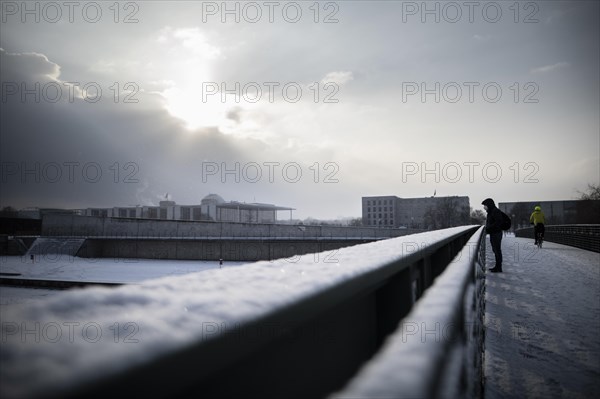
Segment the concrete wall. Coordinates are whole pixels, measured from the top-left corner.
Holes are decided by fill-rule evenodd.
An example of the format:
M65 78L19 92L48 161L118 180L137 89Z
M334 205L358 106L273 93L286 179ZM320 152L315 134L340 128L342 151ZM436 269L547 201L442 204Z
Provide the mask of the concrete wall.
M51 214L44 216L42 223L42 236L52 237L81 236L88 238L77 255L82 257L213 260L243 261L266 260L289 258L291 262L298 260L298 256L309 254L318 262L334 262L335 249L370 241L377 238L389 238L418 232L410 229L383 229L367 227L349 227L238 223L223 223L203 221L182 221L93 217L86 216ZM329 251L324 254L317 254L324 251Z
M276 240L202 239L148 239L122 238L118 239L106 238L88 238L76 255L80 257L128 259L132 258L147 259L209 260L242 261L272 260L286 258L291 263L299 262L300 258L309 257L313 262L336 263L336 250L340 248L364 243L372 241L363 239L351 240Z
M192 237L196 238L209 237L292 237L302 238L313 237L322 237L389 238L418 232L418 230L404 229L385 229L366 227L307 226L303 225L266 224L244 223L225 223L202 221L178 221L147 219L108 218L72 215L50 214L43 216L41 236L129 237L155 237L171 238Z

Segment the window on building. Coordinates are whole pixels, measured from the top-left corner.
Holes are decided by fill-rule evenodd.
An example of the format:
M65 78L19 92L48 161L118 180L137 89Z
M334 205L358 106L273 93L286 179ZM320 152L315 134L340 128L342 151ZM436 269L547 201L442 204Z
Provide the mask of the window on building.
M130 209L129 212L129 217L131 218L135 218L136 216L136 210L134 209Z
M184 220L190 220L190 216L191 212L189 207L182 207L181 210L181 219Z
M128 217L127 216L127 210L125 209L119 209L118 212L119 217L124 218Z
M199 207L195 208L193 208L193 220L202 220L202 215L201 208Z

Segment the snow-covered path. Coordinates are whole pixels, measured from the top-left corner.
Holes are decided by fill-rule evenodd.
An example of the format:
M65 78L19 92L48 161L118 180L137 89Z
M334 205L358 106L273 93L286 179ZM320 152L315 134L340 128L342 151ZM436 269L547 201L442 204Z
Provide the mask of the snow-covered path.
M544 248L540 250L533 246L533 240L509 236L503 238L502 247L504 256L503 273L486 273L486 308L485 395L486 399L513 397L544 398L584 398L596 396L600 391L600 254L549 242L544 242ZM494 266L494 257L487 237L487 268Z

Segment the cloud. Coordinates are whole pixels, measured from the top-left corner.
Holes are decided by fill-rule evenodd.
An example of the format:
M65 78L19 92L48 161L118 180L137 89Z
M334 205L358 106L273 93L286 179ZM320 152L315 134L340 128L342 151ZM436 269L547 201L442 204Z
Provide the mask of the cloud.
M0 48L0 58L2 74L2 80L6 81L12 77L23 76L31 77L31 80L44 80L42 81L58 80L60 73L60 66L52 62L43 54L33 52L15 53L6 52L3 48Z
M549 15L544 21L545 24L551 24L560 22L566 14L567 13L563 10L557 9L553 9L548 11Z
M387 1L379 7L366 7L360 2L349 2L338 25L313 24L312 13L305 13L301 24L277 23L240 24L200 23L200 4L180 2L163 7L157 3L144 7L143 24L114 24L109 14L102 24L10 24L2 36L2 78L36 81L100 82L107 100L113 98L115 83L119 83L120 104L88 103L78 99L74 103L34 104L29 95L23 105L18 94L2 106L2 160L33 167L33 162L100 162L104 168L101 182L92 185L80 180L69 184L67 169L63 169L63 183L50 184L52 168L45 170L48 178L35 185L32 173L24 176L29 184L21 185L19 175L10 177L10 187L2 185L2 200L13 206L60 206L62 200L85 206L106 206L155 201L157 195L171 192L178 203L194 203L211 191L233 200L259 200L299 208L295 215L360 214L360 195L387 191L407 196L431 195L430 181L404 185L398 171L402 162L471 161L472 154L483 152L481 162L498 161L497 155L485 153L486 141L478 139L480 130L494 120L492 130L522 144L535 141L535 135L522 134L547 121L547 135L559 136L568 125L585 126L574 130L577 138L562 159L565 164L595 155L597 130L597 58L592 57L597 46L597 5L554 4L541 12L522 7L519 19L540 18L540 24L512 23L512 15L499 24L485 24L480 15L475 24L396 24L400 3ZM282 179L280 167L275 184L235 184L231 174L222 185L220 174L204 184L201 173L203 159L233 168L232 162L294 162L303 163L303 181L291 184ZM548 87L538 107L519 105L517 113L508 85L519 80L523 71L531 77L554 77L557 88L569 84L571 102L563 103L564 91ZM271 103L264 89L261 102L228 101L235 96L218 92L209 97L213 103L203 102L202 83L227 84L227 89L253 82L279 82ZM462 99L456 104L428 95L424 104L419 93L403 103L401 88L405 82L447 83L457 81L463 88ZM456 192L493 196L490 190L499 188L479 178L475 184L454 185ZM504 94L498 103L488 104L480 89L491 80L499 81ZM282 87L292 81L302 86L302 99L294 104L282 98ZM340 164L340 184L320 184L330 171L323 168L327 161ZM127 82L137 83L139 104L123 104ZM507 196L549 195L514 183ZM122 183L131 169L123 169L128 161L140 166L135 176L140 183ZM525 162L527 144L510 153L510 162ZM472 103L462 82L480 81ZM565 150L563 141L551 140L550 151ZM115 161L120 163L119 183L114 183ZM566 9L567 15L559 19L551 9ZM547 16L554 18L551 31L542 23ZM576 77L567 76L575 67L585 66ZM553 181L554 171L547 171L549 183ZM340 86L323 88L323 81ZM331 11L322 9L321 21Z
M339 85L343 85L354 79L353 73L350 71L334 71L329 73L320 81L323 83L335 83Z
M475 34L472 38L479 42L486 42L490 40L491 39L491 35L485 35Z
M240 123L242 110L240 107L234 107L227 112L226 117L226 118L231 120L237 123Z
M311 206L298 201L314 187L315 162L320 162L319 183L332 171L323 167L330 159L322 148L290 147L283 151L281 144L289 135L278 132L277 127L288 128L288 122L296 126L293 137L306 138L306 122L314 116L307 104L283 104L274 115L251 111L236 105L223 114L228 123L223 127L187 128L183 122L175 118L150 94L140 91L136 96L138 104L114 103L111 91L106 88L107 95L95 104L80 99L58 103L36 102L29 95L24 102L18 94L2 104L0 159L3 163L1 206L32 207L82 208L157 204L167 192L183 204L198 204L205 195L214 191L227 199L250 202L255 197L263 202L296 207L302 215ZM41 54L31 55L11 55L9 77L25 81L60 79L60 65ZM261 164L263 176L257 184L243 180L244 166L250 163ZM225 170L239 169L239 173L219 174L203 179L203 162L210 162ZM284 172L284 165L293 163L300 165L303 176L300 182L289 183ZM263 165L267 162L278 162L272 183L269 179L269 170ZM287 112L300 106L308 113L291 119ZM81 76L74 74L72 80L85 81ZM338 185L319 185L332 190ZM274 126L270 116L283 125ZM320 200L315 200L316 206L322 208ZM3 61L10 57L3 51Z
M82 99L82 91L78 86L59 79L61 72L61 67L57 64L49 60L47 56L43 54L33 52L13 53L7 52L2 48L0 48L0 71L2 71L1 80L3 83L3 91L8 90L8 87L16 85L20 87L19 91L26 90L35 90L36 85L43 86L48 83L57 83L61 91L72 92L73 98ZM8 95L16 95L19 93L11 94L5 92L3 95L3 102ZM50 97L54 98L56 93L56 89L52 89ZM70 96L67 95L59 97L63 100L67 100ZM41 93L41 89L36 91Z
M191 204L210 191L225 191L203 186L200 176L202 159L212 159L229 164L244 159L242 146L252 152L256 146L243 140L237 142L215 129L206 129L189 132L148 94L141 92L137 94L138 104L115 103L112 94L107 88L107 94L98 102L90 103L78 98L53 103L45 100L44 95L37 99L30 95L22 99L20 95L8 96L2 105L0 157L2 161L2 204L11 204L19 208L28 206L51 207L89 207L155 203L157 196L171 191ZM26 83L28 88L33 87L33 83L60 82L60 66L41 53L9 53L1 50L2 79Z
M570 64L566 62L560 62L553 64L531 69L530 73L543 73L552 72L559 69L565 68L570 66Z
M222 54L221 49L218 47L209 43L205 34L198 28L185 28L175 29L169 26L168 26L160 30L157 41L162 44L166 44L170 45L177 44L192 52L194 54L207 59L214 59L219 58Z

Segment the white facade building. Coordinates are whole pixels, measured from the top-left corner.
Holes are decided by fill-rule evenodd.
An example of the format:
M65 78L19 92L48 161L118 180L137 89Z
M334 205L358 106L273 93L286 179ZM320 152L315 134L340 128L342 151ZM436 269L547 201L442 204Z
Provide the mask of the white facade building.
M180 205L172 201L160 201L159 206L146 206L99 208L90 208L80 211L80 214L87 216L125 218L202 221L229 222L256 223L277 223L277 211L289 211L291 221L293 208L283 207L270 204L236 202L236 201L227 202L217 194L209 194L201 200L200 205Z

